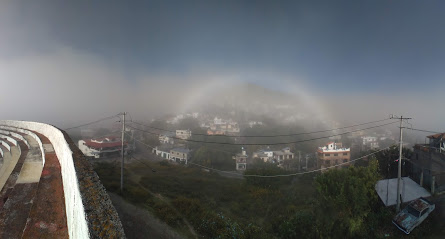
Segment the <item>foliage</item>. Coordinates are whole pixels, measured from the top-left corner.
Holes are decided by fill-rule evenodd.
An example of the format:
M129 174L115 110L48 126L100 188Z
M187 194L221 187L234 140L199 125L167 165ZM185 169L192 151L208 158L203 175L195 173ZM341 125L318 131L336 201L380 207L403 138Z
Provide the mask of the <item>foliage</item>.
M194 152L193 157L193 162L199 164L209 167L216 168L223 170L234 170L235 168L235 160L232 159L232 154L228 152L223 151L215 150L206 146L202 146Z
M285 239L309 238L316 238L316 229L314 223L315 219L314 215L310 212L306 211L299 211L290 218L286 220L283 220L279 226L279 237Z
M379 171L384 177L385 178L393 178L397 177L398 171L399 148L400 147L394 146L386 150L381 151L375 154L375 158L378 160L379 164ZM402 148L402 157L405 158L411 158L412 156L412 152L411 150L406 148ZM402 169L402 173L406 173L407 171ZM403 164L404 160L402 160Z
M245 171L245 175L260 175L265 176L285 174L291 173L280 168L275 164L270 163L266 163L260 160L254 164L249 168ZM273 178L265 177L251 177L245 176L246 182L247 184L259 187L268 188L279 187L279 185L288 184L292 179L292 177L271 177Z
M316 191L316 201L315 210L317 218L317 230L321 237L341 237L345 235L352 237L359 237L364 235L367 229L366 222L368 216L371 212L371 207L378 199L375 190L375 184L379 178L377 161L371 161L368 167L350 167L346 169L338 169L330 170L318 176L315 181Z

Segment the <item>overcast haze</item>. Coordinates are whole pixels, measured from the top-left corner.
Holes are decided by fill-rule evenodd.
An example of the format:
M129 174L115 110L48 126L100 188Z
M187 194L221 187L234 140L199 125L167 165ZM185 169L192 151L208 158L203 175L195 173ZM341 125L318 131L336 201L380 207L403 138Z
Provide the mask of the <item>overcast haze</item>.
M0 69L2 118L43 121L65 126L104 117L125 110L140 118L147 119L161 113L182 111L218 89L228 81L232 85L249 82L274 90L292 93L308 107L328 118L362 122L386 117L391 113L413 117L413 124L421 129L443 130L444 109L445 21L443 17L444 3L440 1L144 1L129 3L125 1L69 1L1 1L0 6Z

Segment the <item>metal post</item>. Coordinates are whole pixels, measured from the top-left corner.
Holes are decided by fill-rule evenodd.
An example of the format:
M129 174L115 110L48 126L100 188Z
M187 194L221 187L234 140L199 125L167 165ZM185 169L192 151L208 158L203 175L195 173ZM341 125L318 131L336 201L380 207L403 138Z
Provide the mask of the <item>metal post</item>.
M422 169L420 177L420 186L423 187L423 175L424 177L423 173L423 169Z
M400 210L400 193L401 187L400 189L401 173L401 169L402 163L401 165L402 157L402 149L403 145L402 142L403 132L402 128L403 122L403 118L401 115L400 120L400 143L399 152L398 171L397 190L397 202L396 211L399 212Z
M125 112L121 115L123 115L122 133L121 152L122 157L121 166L121 180L120 191L123 192L123 184L124 166L124 145L125 127L125 120L126 112Z
M432 176L431 185L431 194L434 195L435 191L435 176Z
M299 171L301 171L301 153L302 152L298 151L299 155Z

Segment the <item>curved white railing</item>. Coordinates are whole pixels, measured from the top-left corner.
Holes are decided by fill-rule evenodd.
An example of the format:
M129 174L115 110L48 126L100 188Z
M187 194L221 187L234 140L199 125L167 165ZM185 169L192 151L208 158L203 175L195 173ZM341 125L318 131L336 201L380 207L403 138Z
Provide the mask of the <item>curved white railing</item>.
M12 131L8 131L0 129L0 134L8 135L12 135L11 136L19 139L24 142L27 147L30 148L30 146L27 139L22 135Z
M14 138L13 138L9 136L2 134L0 134L0 138L6 139L7 140L16 146L18 145L17 139L16 141Z
M11 148L10 145L5 142L6 141L0 140L2 145L7 148L9 152L11 152Z
M5 127L13 127L18 128L14 131L20 132L18 129L23 129L37 132L43 135L49 139L54 149L60 164L61 168L64 193L69 238L90 238L87 220L83 204L75 169L71 150L62 132L58 129L50 125L36 122L4 120L0 120L0 125L4 125L1 128L5 129Z
M45 162L45 157L44 148L41 139L34 133L28 130L22 128L0 125L0 129L5 129L22 133L29 135L35 139L39 145L39 147L41 151L42 157L42 162L44 166ZM30 147L27 141L26 142L26 143L29 149ZM11 131L10 133L12 133Z

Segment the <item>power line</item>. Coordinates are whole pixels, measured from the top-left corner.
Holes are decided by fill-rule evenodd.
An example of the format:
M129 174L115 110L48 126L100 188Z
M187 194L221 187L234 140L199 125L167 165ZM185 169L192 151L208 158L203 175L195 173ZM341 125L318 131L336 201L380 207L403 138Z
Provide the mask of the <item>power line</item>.
M205 143L209 144L230 145L242 145L246 146L253 145L282 145L289 144L306 142L315 140L328 138L336 136L339 136L351 133L369 129L376 128L396 123L398 122L390 122L392 123L388 123L380 125L370 127L361 129L354 130L337 134L326 136L308 139L302 140L285 142L273 143L246 143L242 144L225 142L219 142L195 140L187 139L182 139L175 137L171 137L174 139L181 140L189 142ZM160 134L155 133L150 131L139 129L136 128L131 126L127 126L129 127L140 131L159 136Z
M156 172L156 170L152 168L152 167L145 163L141 160L137 158L132 155L128 155L131 157L136 160L140 163L144 165L150 169L153 171L151 172Z
M64 129L65 131L77 128L86 126L100 122L106 120L111 119L118 116L119 115L114 115L112 116L111 116L104 118L91 122L77 126L72 127Z
M406 128L414 131L417 131L424 132L438 134L436 133L441 133L443 132L429 131L431 130L416 129L411 127L411 128L408 127Z
M391 118L387 118L383 119L359 124L337 128L332 129L324 130L309 132L304 132L289 134L266 135L259 136L249 135L240 136L226 135L214 135L200 134L196 133L192 135L195 135L215 137L221 137L225 136L226 137L247 138L261 138L282 137L286 137L311 134L326 132L332 131L349 128L368 124L381 122L384 121L388 120ZM150 128L167 132L177 132L175 131L151 126L134 121L131 122L137 124Z
M358 158L351 160L348 162L338 164L321 169L312 170L312 171L294 173L290 174L270 175L245 175L229 171L224 171L215 169L198 164L189 162L189 164L192 164L206 169L213 170L219 172L241 176L248 177L271 178L278 177L284 177L302 175L312 173L337 167L343 165L348 164L375 154L388 149L395 145L391 145L391 146L385 148L368 154Z
M155 147L151 146L147 144L142 141L135 138L133 140L137 141L153 149L157 148Z

